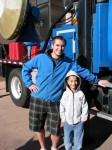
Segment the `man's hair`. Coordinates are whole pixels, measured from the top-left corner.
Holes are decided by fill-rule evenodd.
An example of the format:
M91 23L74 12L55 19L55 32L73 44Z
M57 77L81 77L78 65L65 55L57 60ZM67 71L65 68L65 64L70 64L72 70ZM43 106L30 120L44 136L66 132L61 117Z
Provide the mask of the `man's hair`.
M52 42L54 45L55 40L58 39L62 41L64 41L66 47L66 39L62 36L56 36L52 38Z

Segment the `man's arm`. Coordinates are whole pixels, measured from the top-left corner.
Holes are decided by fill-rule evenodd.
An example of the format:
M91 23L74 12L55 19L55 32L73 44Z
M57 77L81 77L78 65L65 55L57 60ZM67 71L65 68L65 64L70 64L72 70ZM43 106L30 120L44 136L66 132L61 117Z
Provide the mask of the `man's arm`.
M90 82L93 84L98 84L99 86L106 87L107 84L109 84L109 81L107 80L99 80L97 76L91 73L88 69L84 68L83 68L75 62L73 62L72 65L72 69L78 73L81 77Z
M23 65L22 70L22 79L25 84L25 85L28 89L31 85L35 85L34 84L32 80L32 76L31 73L33 69L38 69L38 57L37 56L35 57Z

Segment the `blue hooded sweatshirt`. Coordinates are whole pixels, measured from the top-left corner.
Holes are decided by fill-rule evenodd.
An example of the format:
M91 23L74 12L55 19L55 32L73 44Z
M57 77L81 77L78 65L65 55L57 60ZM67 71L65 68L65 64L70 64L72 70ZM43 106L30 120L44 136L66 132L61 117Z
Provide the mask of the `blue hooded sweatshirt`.
M71 69L75 71L78 75L92 83L97 84L98 82L98 78L87 69L83 68L77 64L78 63L72 61L71 59L67 57L63 54L62 58L60 59L56 65L52 59L49 54L51 51L52 50L48 50L48 51L42 54L40 54L36 56L32 59L23 65L22 72L22 78L27 88L28 88L33 84L31 73L33 69L37 69L38 71L37 75L36 76L36 81L35 85L39 88L38 92L31 92L31 96L37 98L50 102L56 102L60 101L64 84L64 79L66 75Z

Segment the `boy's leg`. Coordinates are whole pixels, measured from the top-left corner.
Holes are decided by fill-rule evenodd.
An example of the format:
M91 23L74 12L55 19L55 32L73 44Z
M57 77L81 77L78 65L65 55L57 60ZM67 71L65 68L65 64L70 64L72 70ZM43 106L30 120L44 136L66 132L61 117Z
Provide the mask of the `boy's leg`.
M80 122L75 125L74 126L74 150L81 150L83 141L84 131L83 123Z
M66 121L64 124L64 141L65 149L68 150L72 150L73 134L73 126L68 124Z

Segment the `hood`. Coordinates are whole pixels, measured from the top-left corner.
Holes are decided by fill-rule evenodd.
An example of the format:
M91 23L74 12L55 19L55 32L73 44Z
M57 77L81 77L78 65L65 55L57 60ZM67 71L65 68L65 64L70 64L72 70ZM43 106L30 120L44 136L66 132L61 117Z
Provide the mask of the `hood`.
M65 78L66 89L67 88L69 88L67 84L66 80L68 77L73 75L78 77L79 78L79 82L78 86L76 90L80 89L81 81L81 79L75 71L71 70L67 73L67 74Z

